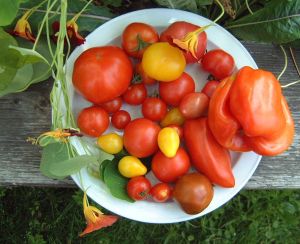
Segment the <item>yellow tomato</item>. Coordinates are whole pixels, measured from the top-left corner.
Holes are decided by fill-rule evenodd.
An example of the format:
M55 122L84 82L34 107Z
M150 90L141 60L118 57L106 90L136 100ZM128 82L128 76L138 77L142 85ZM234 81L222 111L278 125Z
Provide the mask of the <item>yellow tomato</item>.
M159 42L153 44L146 49L143 55L142 62L142 66L146 74L155 80L167 82L172 81L180 77L184 70L186 65L185 57L180 49L172 46L166 42Z
M180 108L174 108L167 112L167 113L160 123L162 127L165 127L169 125L176 125L180 126L184 123L185 119L181 113L179 109Z
M167 157L171 158L175 156L179 147L180 143L179 135L175 129L168 127L164 127L166 128L161 129L158 135L158 145L162 153Z
M110 134L103 135L98 138L97 143L100 148L104 151L110 154L116 154L120 152L123 148L123 138L119 135L115 133L108 133Z
M131 178L133 177L145 175L147 171L147 169L144 165L137 157L131 156L124 156L119 162L118 167L120 174L124 176L124 177Z

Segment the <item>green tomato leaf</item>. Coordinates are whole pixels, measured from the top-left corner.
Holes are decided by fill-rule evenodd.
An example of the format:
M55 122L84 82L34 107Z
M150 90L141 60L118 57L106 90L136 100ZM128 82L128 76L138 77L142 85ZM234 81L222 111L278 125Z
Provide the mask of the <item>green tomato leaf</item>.
M265 7L257 11L252 15L248 15L232 22L225 27L238 37L246 40L250 40L262 42L266 42L280 44L291 42L297 39L300 39L300 0L291 1L273 0L265 5Z
M107 164L104 171L104 181L113 196L120 199L130 202L135 202L128 195L126 190L126 186L128 182L128 179L124 177L119 173L118 168L118 161L119 160L115 159L108 163Z
M197 4L195 0L185 1L187 0L155 0L156 3L164 7L175 9L178 9L185 10L193 12L197 12ZM196 1L199 2L201 1Z
M19 6L19 0L3 0L1 1L0 14L0 26L6 26L8 25L13 21L17 14Z
M56 179L62 179L72 174L77 173L81 169L89 164L93 163L98 160L95 156L83 155L78 156L70 158L68 152L68 147L66 143L62 143L56 142L58 143L51 143L47 145L43 148L42 157L40 167L42 174L48 177Z

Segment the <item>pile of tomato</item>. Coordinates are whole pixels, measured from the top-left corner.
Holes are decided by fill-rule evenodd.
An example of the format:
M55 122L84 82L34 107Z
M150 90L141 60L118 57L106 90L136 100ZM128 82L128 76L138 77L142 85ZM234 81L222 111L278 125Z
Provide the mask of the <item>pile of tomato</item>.
M231 166L230 150L241 152L254 151L263 155L276 155L287 149L292 142L294 134L294 123L277 79L270 72L244 67L234 74L235 64L233 57L222 49L207 50L207 36L204 30L197 34L195 50L184 50L175 44L176 40L181 40L189 33L197 30L201 27L181 20L169 26L159 34L155 28L146 23L133 23L128 25L121 34L122 38L122 47L112 46L104 46L91 48L83 52L75 61L72 80L77 91L94 105L82 110L77 119L78 126L82 132L91 137L97 137L98 146L107 153L116 154L125 149L128 154L119 160L118 167L120 174L129 179L127 186L127 193L134 200L148 199L151 195L156 202L164 202L174 198L180 205L184 211L190 214L197 214L208 206L213 196L213 185L224 187L234 187L235 181ZM210 74L210 78L201 91L196 91L195 80L185 71L186 65L199 65L199 71L204 70ZM146 177L147 167L142 163L142 159L151 157L151 170L160 183L153 186ZM132 119L129 112L121 109L124 103L134 106L139 104L143 117ZM104 133L111 123L118 133ZM158 87L152 95L146 86L154 86ZM196 170L190 174L192 166Z

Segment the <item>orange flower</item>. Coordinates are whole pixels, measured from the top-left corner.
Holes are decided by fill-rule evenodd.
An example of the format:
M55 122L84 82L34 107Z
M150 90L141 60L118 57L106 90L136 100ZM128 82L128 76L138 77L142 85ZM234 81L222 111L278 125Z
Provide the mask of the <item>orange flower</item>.
M71 43L75 44L76 46L79 45L83 44L85 42L85 38L82 37L78 32L78 26L75 21L78 19L74 17L69 21L67 23L67 32L68 36L71 41Z
M83 209L85 218L87 222L87 226L83 232L79 235L81 237L87 234L105 227L111 226L113 224L118 220L117 216L108 215L104 215L100 210L93 206L90 206L88 200L86 193L87 192L84 192L83 203Z
M18 20L14 29L12 33L13 35L18 36L19 36L33 42L35 42L35 38L32 33L30 25L28 21L28 19L30 16L32 11L31 10L27 10L24 15Z

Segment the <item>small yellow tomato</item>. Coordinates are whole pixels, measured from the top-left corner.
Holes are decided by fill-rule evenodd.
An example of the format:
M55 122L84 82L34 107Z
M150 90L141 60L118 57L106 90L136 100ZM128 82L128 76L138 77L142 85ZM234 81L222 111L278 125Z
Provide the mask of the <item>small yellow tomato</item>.
M167 112L167 113L160 123L162 127L165 127L169 125L176 125L180 126L184 123L185 119L181 113L179 109L180 108L174 108Z
M145 175L147 171L147 169L144 165L137 157L131 156L125 156L119 161L118 166L118 167L120 174L124 176L124 177L131 178L133 177Z
M158 145L162 153L167 157L171 158L175 156L179 147L180 143L179 135L175 129L168 127L164 127L166 128L161 129L158 135Z
M120 152L123 148L123 138L119 135L115 133L108 133L110 134L103 135L98 138L97 143L100 148L104 151L110 154L116 154Z
M180 77L184 70L186 65L185 57L180 49L173 46L166 42L159 42L151 45L146 49L143 55L142 62L142 66L146 74L150 77L156 80L166 82L172 81Z

